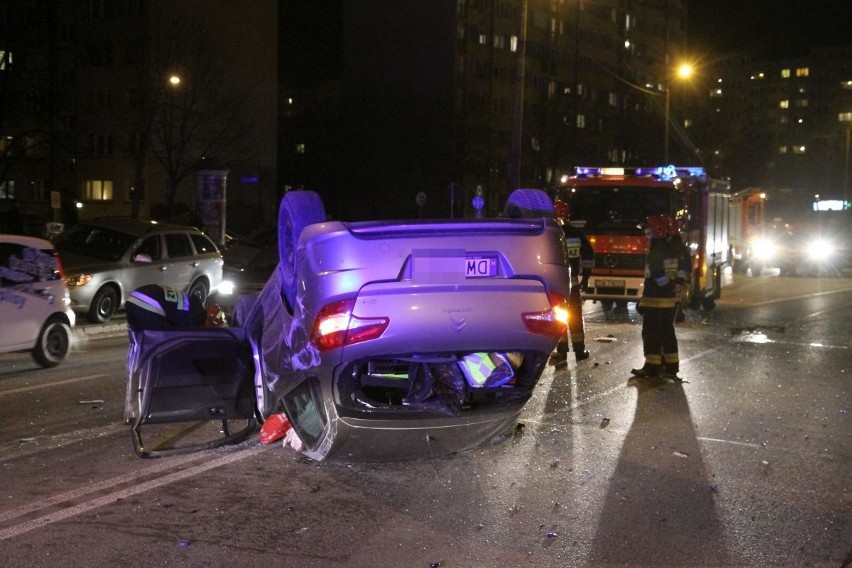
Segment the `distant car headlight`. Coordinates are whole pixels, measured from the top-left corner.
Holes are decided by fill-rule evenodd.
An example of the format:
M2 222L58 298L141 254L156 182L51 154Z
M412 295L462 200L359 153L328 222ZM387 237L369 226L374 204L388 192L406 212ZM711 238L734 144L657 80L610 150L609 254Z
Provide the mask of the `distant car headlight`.
M218 293L225 295L231 295L234 293L235 285L234 281L228 280L223 280L217 289Z
M86 285L91 279L93 275L91 274L71 274L65 276L64 280L66 285L70 288L78 287Z
M816 239L810 243L807 250L814 260L825 261L830 259L834 254L835 250L834 246L830 241L823 239Z
M753 248L755 257L764 260L769 259L775 256L777 247L775 243L766 239L759 239L754 242Z

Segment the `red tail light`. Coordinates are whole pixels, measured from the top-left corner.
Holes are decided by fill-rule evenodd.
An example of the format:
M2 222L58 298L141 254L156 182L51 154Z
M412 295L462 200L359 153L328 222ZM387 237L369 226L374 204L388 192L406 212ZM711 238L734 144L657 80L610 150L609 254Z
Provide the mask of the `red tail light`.
M566 298L560 294L551 291L549 298L551 305L551 309L539 312L526 312L522 313L522 319L527 329L532 333L560 338L567 333L568 321L568 311Z
M390 319L386 317L372 318L360 318L351 314L355 305L355 298L338 301L327 305L320 310L312 327L310 339L312 344L321 351L327 351L344 346L358 343L380 337L388 327Z
M60 259L59 254L54 251L53 256L55 260L56 265L56 269L60 279L64 281L64 272L61 263Z

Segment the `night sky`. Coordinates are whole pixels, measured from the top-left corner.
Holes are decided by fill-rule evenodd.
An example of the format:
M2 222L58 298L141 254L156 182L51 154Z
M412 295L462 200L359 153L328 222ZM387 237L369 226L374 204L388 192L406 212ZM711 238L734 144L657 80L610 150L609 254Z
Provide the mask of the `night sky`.
M832 45L852 45L852 0L689 0L690 49L703 53L718 56L741 54L773 59L806 56L810 47Z

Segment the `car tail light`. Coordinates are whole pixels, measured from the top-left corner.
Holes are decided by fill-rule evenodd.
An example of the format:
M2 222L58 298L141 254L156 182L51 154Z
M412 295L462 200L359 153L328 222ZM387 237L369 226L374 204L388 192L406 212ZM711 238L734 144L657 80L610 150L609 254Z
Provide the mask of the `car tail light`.
M352 314L355 304L355 298L352 298L331 303L322 308L319 312L311 330L311 343L321 351L326 351L344 346L362 342L380 337L388 327L390 319L386 317L370 318L360 318Z
M522 318L527 329L532 333L562 338L567 333L568 319L568 311L566 298L560 294L552 292L548 294L551 305L549 310L538 312L526 312L522 313Z
M64 280L65 276L60 259L59 254L54 251L53 253L53 257L55 261L56 268L56 272L60 279Z

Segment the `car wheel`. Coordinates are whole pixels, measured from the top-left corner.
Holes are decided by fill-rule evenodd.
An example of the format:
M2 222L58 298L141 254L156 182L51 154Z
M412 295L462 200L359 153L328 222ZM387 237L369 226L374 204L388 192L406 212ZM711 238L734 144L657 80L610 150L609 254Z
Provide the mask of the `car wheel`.
M209 291L206 281L203 279L199 279L192 283L186 294L190 297L198 297L202 304L206 301Z
M70 348L71 336L71 331L69 326L61 321L49 320L44 325L39 335L37 343L31 353L34 361L43 367L48 368L57 366L66 356Z
M516 189L510 195L504 208L503 215L510 218L525 218L554 217L554 207L552 201L546 192L536 189Z
M316 192L303 190L289 191L283 196L279 210L278 244L279 248L279 269L281 274L283 292L291 307L294 305L297 283L296 250L300 234L305 226L325 221L325 211L321 198Z
M118 307L118 293L112 286L106 286L98 291L95 295L86 318L93 323L103 323L111 319Z

